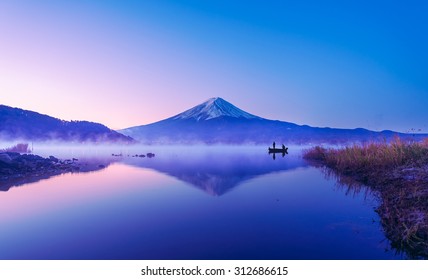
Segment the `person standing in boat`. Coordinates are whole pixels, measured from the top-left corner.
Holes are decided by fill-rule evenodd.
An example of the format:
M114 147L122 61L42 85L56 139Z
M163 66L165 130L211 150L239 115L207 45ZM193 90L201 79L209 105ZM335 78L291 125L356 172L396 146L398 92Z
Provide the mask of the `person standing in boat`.
M274 141L273 143L273 149L275 149L275 145L276 145Z

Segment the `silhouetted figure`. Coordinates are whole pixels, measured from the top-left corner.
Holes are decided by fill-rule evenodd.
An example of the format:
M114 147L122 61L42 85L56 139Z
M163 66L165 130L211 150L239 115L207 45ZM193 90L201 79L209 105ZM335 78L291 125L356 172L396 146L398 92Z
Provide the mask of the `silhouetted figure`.
M273 149L275 149L275 145L276 145L274 141L273 143Z

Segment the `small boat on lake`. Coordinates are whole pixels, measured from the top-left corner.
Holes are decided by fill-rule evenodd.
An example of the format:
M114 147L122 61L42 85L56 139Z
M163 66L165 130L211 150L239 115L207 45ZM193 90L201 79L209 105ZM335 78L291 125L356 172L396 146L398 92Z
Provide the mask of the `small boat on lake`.
M288 154L288 147L282 148L281 149L275 148L271 148L269 147L268 149L269 153L284 153Z
M268 152L270 155L271 153L274 160L276 159L276 153L281 153L283 158L286 155L284 154L288 154L288 147L285 147L284 143L283 145L282 143L282 148L275 148L276 144L277 143L273 142L273 148L268 147Z

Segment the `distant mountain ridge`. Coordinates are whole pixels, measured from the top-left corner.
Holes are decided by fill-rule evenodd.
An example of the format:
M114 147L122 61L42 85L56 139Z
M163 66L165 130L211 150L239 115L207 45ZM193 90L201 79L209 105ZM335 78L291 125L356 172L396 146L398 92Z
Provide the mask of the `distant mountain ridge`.
M217 97L208 100L201 104L172 117L150 124L127 128L118 131L143 143L172 144L176 143L189 144L196 143L215 144L219 143L226 144L240 144L244 143L263 144L270 144L274 140L278 143L299 144L324 143L337 144L341 143L389 140L396 136L404 138L420 139L428 136L427 134L405 134L392 131L376 132L361 128L353 129L320 128L280 121L266 119L246 112L221 98Z
M103 143L110 142L131 143L135 141L132 138L121 134L101 124L87 121L65 121L50 116L27 110L0 105L0 140L14 140L47 141L53 140L77 142L96 142Z

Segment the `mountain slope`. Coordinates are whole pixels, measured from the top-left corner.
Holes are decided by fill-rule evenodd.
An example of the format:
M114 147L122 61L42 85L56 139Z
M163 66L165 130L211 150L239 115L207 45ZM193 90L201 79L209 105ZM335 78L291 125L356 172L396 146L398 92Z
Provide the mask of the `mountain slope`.
M0 104L0 139L5 140L11 140L18 139L36 141L43 141L54 140L80 142L120 142L129 143L135 141L131 138L123 135L101 124L85 121L65 121L35 112L7 106Z
M273 141L280 143L293 143L297 144L314 143L340 143L390 139L396 135L403 137L412 137L416 138L427 137L427 135L418 135L414 136L390 131L375 132L360 128L354 129L343 129L311 127L306 125L299 125L288 122L270 120L262 118L246 112L240 109L221 98L211 98L211 99L180 114L164 120L150 124L120 130L118 131L144 143L161 143L165 144L180 143L206 143L213 144L217 143L232 144L248 143L269 144Z

